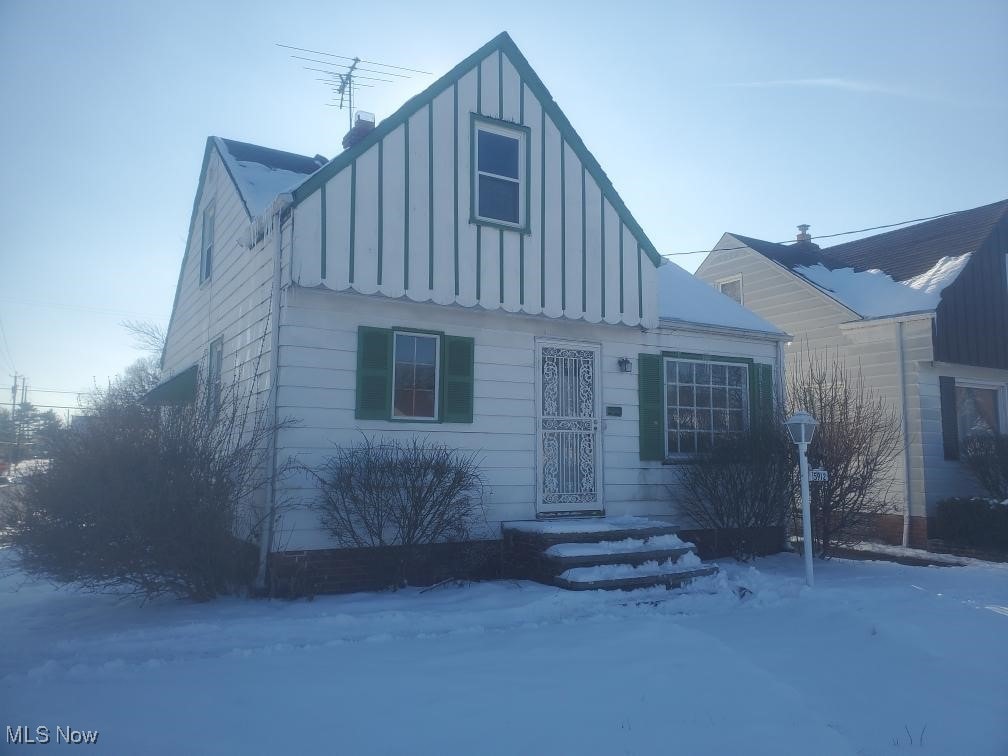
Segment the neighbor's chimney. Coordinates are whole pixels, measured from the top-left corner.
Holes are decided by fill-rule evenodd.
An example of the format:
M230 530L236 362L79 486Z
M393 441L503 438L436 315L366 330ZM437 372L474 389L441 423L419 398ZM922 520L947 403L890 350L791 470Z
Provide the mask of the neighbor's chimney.
M810 225L808 224L801 224L797 226L799 232L796 238L798 243L807 242L811 242L812 236L808 232Z
M357 111L353 127L347 133L343 138L342 143L344 149L348 149L359 142L371 131L375 128L375 114L363 111Z

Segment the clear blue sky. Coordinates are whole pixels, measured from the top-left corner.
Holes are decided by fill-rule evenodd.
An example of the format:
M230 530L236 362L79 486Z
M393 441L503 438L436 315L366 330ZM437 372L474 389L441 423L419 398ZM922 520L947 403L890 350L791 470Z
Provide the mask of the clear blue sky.
M328 93L276 41L442 73L502 30L510 32L661 252L709 249L726 229L776 241L791 238L800 222L823 234L968 208L1008 197L1008 2L763 2L555 3L514 1L495 7L477 3L191 2L68 2L0 0L0 137L6 151L0 176L0 315L9 348L0 343L0 387L15 367L35 389L79 390L108 379L140 355L118 322L126 317L168 321L206 136L213 134L306 154L335 155L346 126L346 115L324 105ZM433 79L418 78L370 90L360 105L383 118ZM74 404L73 395L32 393L38 404ZM702 256L675 258L692 271Z

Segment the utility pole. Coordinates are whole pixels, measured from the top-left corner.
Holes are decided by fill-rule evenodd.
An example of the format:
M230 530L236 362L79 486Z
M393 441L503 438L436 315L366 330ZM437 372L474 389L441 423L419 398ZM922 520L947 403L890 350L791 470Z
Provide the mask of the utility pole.
M18 438L17 429L15 422L15 416L18 382L18 375L16 372L12 377L14 381L11 390L11 412L10 416L11 436L11 442L8 448L8 460L9 466L8 473L12 469L16 458L17 450L17 442Z

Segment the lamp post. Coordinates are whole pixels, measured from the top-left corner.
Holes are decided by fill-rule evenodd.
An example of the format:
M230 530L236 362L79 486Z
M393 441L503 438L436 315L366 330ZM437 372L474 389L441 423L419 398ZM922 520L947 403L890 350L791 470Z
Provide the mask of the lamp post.
M807 450L818 424L814 417L805 412L797 412L788 419L785 424L793 441L798 446L801 484L803 524L803 550L807 585L812 588L814 584L812 556L812 541L810 503L809 471L807 457Z

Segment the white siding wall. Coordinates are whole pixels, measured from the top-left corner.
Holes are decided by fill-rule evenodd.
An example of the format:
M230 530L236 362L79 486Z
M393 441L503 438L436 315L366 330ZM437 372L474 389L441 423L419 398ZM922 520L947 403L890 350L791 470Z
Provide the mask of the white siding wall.
M861 320L858 316L788 271L749 248L725 249L742 245L733 236L726 235L697 271L696 276L716 287L718 281L742 275L744 305L794 337L785 349L788 369L793 371L803 348L818 354L827 349L843 358L850 369L861 371L867 383L884 397L902 420L902 406L897 345L898 326L894 322L873 323L863 322L852 328L841 325ZM903 336L905 353L904 376L908 410L906 443L910 446L909 474L910 510L913 516L924 515L928 497L924 472L924 446L917 372L919 361L932 359L930 319L905 322ZM891 475L894 484L892 495L903 512L906 465L901 455L893 464Z
M296 208L293 280L303 286L383 294L390 297L537 314L598 322L657 325L656 268L597 183L505 54L495 51L446 90L347 166ZM471 223L472 113L528 127L528 233ZM325 234L318 214L325 193Z
M270 236L251 251L241 245L248 231L248 218L237 192L216 150L210 156L204 184L198 200L193 232L182 268L179 291L167 337L162 372L166 378L206 359L208 343L223 337L223 377L226 384L236 372L246 385L258 361L259 391L268 388L268 374L271 357L269 337L266 333L273 273L274 237ZM211 279L200 285L199 278L203 210L212 202L215 206L213 267ZM289 249L289 228L284 239Z
M960 380L971 380L1008 385L1008 371L940 363L925 363L919 367L919 384L923 450L927 489L927 503L931 508L941 499L956 496L983 495L982 491L960 461L944 459L939 384L939 376L950 376Z
M642 332L637 329L422 304L293 287L287 293L281 336L279 394L279 416L299 418L300 425L280 433L280 457L293 456L306 465L318 465L331 451L334 443L351 443L360 439L360 432L384 435L430 433L438 440L463 449L480 450L487 486L486 509L492 531L499 521L535 518L536 450L535 341L537 337L578 340L601 344L600 385L602 405L621 405L622 418L603 418L602 436L604 500L607 514L677 515L665 485L675 483L676 467L639 460L636 356L643 351L673 350L743 356L774 363L776 344L669 330ZM412 325L475 338L474 422L470 424L405 423L354 419L357 325L389 327ZM332 546L313 513L302 507L285 515L279 529L279 549L316 548ZM305 477L289 479L281 496L305 504L315 493ZM632 357L635 368L631 374L620 373L616 362L620 357Z

